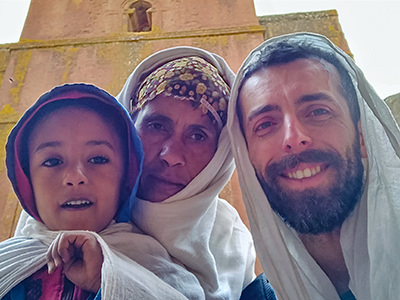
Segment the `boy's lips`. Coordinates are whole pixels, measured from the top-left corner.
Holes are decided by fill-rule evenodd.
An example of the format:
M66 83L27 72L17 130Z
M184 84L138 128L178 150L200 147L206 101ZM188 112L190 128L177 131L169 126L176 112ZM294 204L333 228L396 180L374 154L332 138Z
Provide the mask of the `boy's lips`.
M60 206L63 208L70 208L74 209L81 208L86 208L92 206L94 203L91 201L87 199L83 199L71 199L65 202Z

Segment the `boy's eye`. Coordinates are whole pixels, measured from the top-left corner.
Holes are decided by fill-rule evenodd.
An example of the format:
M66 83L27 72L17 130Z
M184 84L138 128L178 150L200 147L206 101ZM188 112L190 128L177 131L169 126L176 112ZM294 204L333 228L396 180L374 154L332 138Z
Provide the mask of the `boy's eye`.
M63 163L62 160L55 158L51 158L46 160L42 163L43 166L48 167L54 167L59 165Z
M96 164L105 164L109 162L109 159L103 156L96 156L89 159L90 164L91 163Z

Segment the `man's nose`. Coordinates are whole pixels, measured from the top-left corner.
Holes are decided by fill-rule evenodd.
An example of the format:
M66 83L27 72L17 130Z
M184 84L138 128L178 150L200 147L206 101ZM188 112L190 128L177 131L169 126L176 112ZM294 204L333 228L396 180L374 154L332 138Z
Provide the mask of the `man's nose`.
M65 171L64 184L64 185L71 186L76 186L85 184L89 183L83 167L81 164L73 164L75 165L68 166Z
M179 166L184 166L185 164L185 160L184 145L178 141L178 140L171 137L171 138L167 139L163 144L159 156L160 154L160 158L168 167Z
M284 122L284 136L283 147L285 151L290 152L299 152L304 150L309 147L312 143L312 139L310 135L309 130L296 118L287 118Z

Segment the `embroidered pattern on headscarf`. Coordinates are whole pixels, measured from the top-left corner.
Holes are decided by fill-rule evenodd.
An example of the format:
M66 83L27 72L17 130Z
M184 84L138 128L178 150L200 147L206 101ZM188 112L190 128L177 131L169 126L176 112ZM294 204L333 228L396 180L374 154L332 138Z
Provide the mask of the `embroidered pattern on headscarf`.
M180 100L188 100L195 109L200 108L202 113L208 115L214 123L217 123L219 130L226 124L227 114L227 107L230 91L229 87L212 64L197 56L178 58L161 66L148 75L141 84L138 89L135 99L131 99L131 114L141 109L146 103L162 93Z

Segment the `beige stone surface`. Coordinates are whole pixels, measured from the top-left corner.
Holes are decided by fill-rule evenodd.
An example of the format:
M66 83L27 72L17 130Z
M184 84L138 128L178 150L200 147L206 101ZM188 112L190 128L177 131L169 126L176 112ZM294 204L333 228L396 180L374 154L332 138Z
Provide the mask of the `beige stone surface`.
M134 1L105 0L101 1L61 0L32 0L21 38L20 43L0 45L0 131L0 143L4 145L9 131L25 110L42 94L56 85L72 82L80 82L93 83L115 95L119 92L131 71L145 58L155 52L169 47L185 45L199 47L218 54L226 59L233 70L237 70L248 53L264 40L264 27L259 25L254 9L253 0L232 1L228 0L205 0L201 2L192 0L150 1L152 5L151 12L152 30L144 32L128 32L128 15ZM12 235L20 208L7 178L4 162L4 149L1 154L0 173L0 241ZM228 200L233 199L233 192L227 188L223 194ZM245 216L244 208L240 208L240 213Z
M398 125L400 126L400 93L387 97L385 100L386 104L388 105L392 112L396 120Z
M260 17L260 24L264 26L266 30L265 37L267 39L276 36L297 32L311 32L321 34L327 37L339 47L351 56L352 56L338 19L338 14L336 10L324 11L306 12L266 16Z
M145 58L155 52L168 47L185 45L199 47L218 54L226 59L233 70L237 71L245 57L265 39L273 36L300 31L309 31L323 34L327 36L348 53L350 52L339 23L336 10L328 11L256 17L252 0L153 0L150 11L152 26L151 31L141 32L129 32L129 15L134 1L120 0L31 0L31 5L19 43L0 45L0 143L4 145L9 131L25 110L42 94L56 85L71 82L80 82L93 83L115 95L119 92L131 71ZM20 212L20 208L7 178L4 163L4 146L0 152L0 241L12 236ZM244 220L248 224L236 172L221 195L235 206ZM257 273L261 272L261 266L257 264Z

